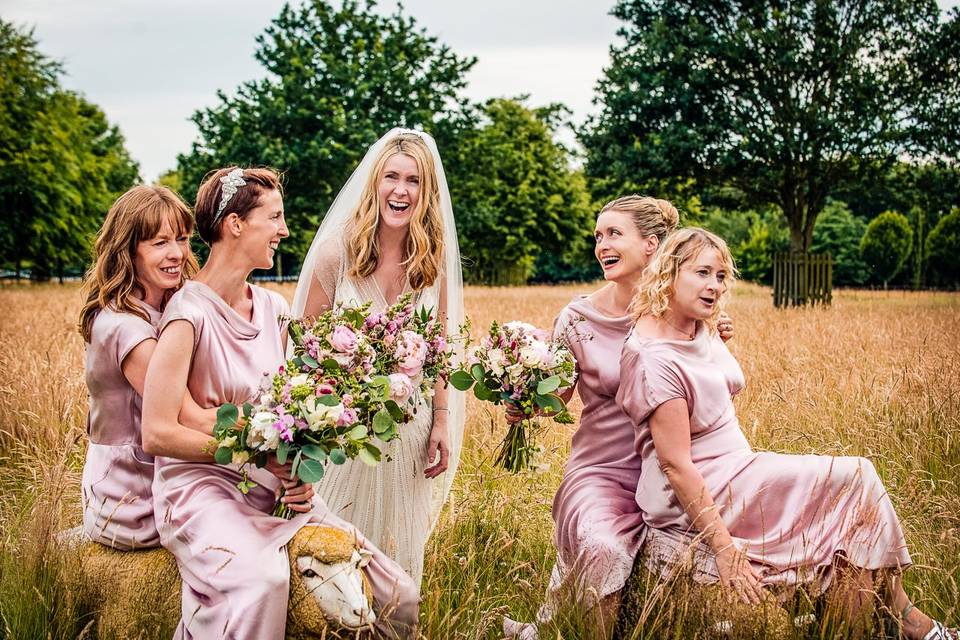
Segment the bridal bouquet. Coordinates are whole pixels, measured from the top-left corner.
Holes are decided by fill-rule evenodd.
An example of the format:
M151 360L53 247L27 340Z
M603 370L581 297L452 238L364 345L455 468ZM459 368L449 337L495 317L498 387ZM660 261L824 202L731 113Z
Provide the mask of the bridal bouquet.
M534 440L539 427L535 417L545 411L553 414L554 420L563 423L573 422L557 390L572 386L575 380L575 363L572 353L561 343L551 340L548 332L523 322L515 321L501 325L494 321L488 334L481 339L479 344L468 347L466 362L450 376L450 384L462 391L472 388L478 399L496 404L507 403L517 408L524 416L521 420L510 425L506 436L498 451L497 463L514 473L530 468L532 457L540 450Z
M244 494L255 485L246 474L247 465L264 466L272 453L282 465L291 461L291 476L312 484L322 479L327 462L339 465L353 458L373 466L383 457L379 445L397 438L403 425L412 420L418 395L432 395L434 383L449 376L450 357L440 324L427 309L415 309L408 295L382 313L369 313L369 304L358 307L338 307L312 320L291 319L288 330L293 344L293 357L266 380L257 400L239 407L230 403L220 407L214 433L216 442L215 459L220 464L237 464L244 475L238 487ZM273 515L289 518L295 514L279 501Z

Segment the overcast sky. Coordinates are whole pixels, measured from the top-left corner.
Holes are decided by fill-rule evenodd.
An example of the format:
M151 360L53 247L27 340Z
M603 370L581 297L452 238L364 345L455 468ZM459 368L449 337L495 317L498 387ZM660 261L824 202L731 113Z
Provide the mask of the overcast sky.
M140 163L142 176L149 181L175 165L177 153L187 151L197 132L189 117L198 109L216 104L216 89L232 92L241 82L264 76L254 58L255 40L285 3L281 0L164 0L0 0L0 16L19 25L33 27L43 52L65 63L65 85L102 107L110 120L120 126L132 156ZM591 103L594 86L608 60L608 48L614 40L618 22L607 14L614 0L427 0L405 0L404 12L414 16L420 25L460 55L479 58L469 77L468 96L476 100L527 93L533 106L559 101L571 108L578 122L593 110ZM391 13L397 3L384 0L380 10ZM942 8L956 6L960 0L938 0Z

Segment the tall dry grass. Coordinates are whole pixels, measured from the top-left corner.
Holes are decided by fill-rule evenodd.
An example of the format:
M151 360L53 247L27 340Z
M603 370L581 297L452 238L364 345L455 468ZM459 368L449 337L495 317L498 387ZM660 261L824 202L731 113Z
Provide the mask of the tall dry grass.
M956 623L960 620L960 344L960 295L933 293L837 292L832 308L773 311L768 290L746 285L738 288L731 305L738 335L730 345L745 371L748 385L737 401L741 423L754 448L786 452L865 455L873 461L884 480L902 522L915 566L907 573L908 590L921 608ZM0 606L0 635L12 638L71 638L90 633L87 615L71 597L58 574L64 566L51 533L78 522L78 480L84 447L85 395L82 343L74 327L80 300L75 286L0 286ZM544 437L550 469L538 475L513 476L492 467L493 449L503 432L500 413L471 399L468 405L468 437L453 496L428 547L421 622L425 638L499 638L502 615L532 620L545 589L552 561L550 504L560 481L573 427L552 425ZM589 286L467 289L467 312L477 328L494 319L521 319L546 327L571 296ZM684 637L701 634L676 593L661 586L651 588L637 638ZM591 637L594 631L581 612L573 609L560 615L545 637ZM830 637L834 630L814 626L796 632L797 637ZM278 287L290 299L292 286Z

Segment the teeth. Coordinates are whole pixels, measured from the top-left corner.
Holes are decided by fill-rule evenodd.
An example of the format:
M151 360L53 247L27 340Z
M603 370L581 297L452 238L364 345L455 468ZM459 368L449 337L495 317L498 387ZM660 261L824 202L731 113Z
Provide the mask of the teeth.
M396 201L388 201L389 206L393 209L402 211L407 209L409 207L409 203L405 203Z
M620 259L617 257L607 257L602 259L602 263L605 265L611 265L617 263Z
M177 267L168 267L166 268L161 268L161 270L168 274L175 275L179 274L181 268Z

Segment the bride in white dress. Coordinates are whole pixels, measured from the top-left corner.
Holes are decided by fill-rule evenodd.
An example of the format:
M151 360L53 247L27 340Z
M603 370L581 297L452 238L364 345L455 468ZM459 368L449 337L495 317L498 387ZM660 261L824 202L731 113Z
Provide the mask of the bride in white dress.
M295 316L315 316L333 305L372 302L372 310L382 310L410 291L417 305L431 309L445 320L448 334L456 333L463 320L462 276L451 202L442 165L433 139L423 132L394 128L371 147L326 214L303 264L292 311ZM437 384L433 398L420 398L414 421L402 428L400 438L383 447L384 460L374 468L356 460L340 466L330 465L316 489L333 512L354 524L366 537L396 561L420 584L422 577L425 544L449 490L458 463L464 423L464 399L461 393Z

